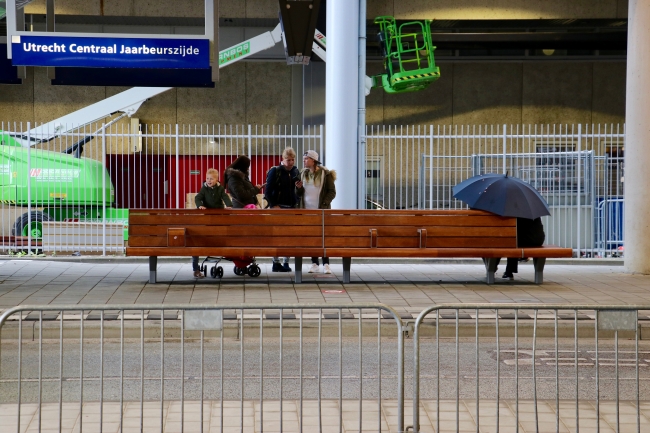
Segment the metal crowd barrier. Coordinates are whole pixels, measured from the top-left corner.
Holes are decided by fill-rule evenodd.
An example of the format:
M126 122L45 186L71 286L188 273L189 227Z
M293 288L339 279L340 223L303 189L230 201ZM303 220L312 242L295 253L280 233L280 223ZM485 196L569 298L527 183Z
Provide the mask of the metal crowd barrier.
M401 318L392 308L381 304L357 304L216 305L79 305L19 306L6 311L0 318L0 422L3 431L54 429L58 431L165 431L169 432L198 431L311 431L338 428L378 431L404 431L404 330ZM389 422L383 414L382 405L386 398L397 400L396 415ZM354 422L344 416L344 412L355 412ZM296 411L297 420L282 412ZM249 423L255 413L255 426Z
M640 411L650 408L639 403L650 400L650 389L646 384L650 362L650 346L640 335L645 328L640 320L650 320L650 305L620 306L574 306L550 304L457 304L433 306L419 314L414 327L413 431L418 432L424 419L434 419L435 431L533 431L602 431L642 431L646 418ZM429 356L421 356L425 348ZM420 414L426 410L429 418ZM441 423L441 409L445 413ZM644 374L640 378L640 366Z

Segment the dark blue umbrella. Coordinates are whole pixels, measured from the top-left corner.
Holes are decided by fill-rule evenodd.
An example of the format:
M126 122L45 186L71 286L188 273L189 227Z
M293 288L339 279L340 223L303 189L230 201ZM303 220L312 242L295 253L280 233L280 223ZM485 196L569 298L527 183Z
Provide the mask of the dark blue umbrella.
M516 178L507 175L490 173L471 177L453 187L453 196L466 203L472 208L488 211L502 216L517 217L533 219L550 214L547 202L536 189L528 183Z

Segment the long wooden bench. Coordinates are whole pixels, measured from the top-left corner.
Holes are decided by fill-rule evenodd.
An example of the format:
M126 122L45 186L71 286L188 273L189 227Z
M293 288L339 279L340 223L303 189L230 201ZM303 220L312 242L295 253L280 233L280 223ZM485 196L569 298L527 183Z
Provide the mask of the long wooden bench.
M295 278L297 283L302 282L302 257L341 257L343 262L343 282L350 282L351 259L355 257L426 258L438 257L451 258L482 258L485 264L487 284L493 284L497 258L508 257L533 257L536 284L542 284L546 258L572 257L572 249L550 246L517 248L516 218L502 217L483 211L463 210L440 210L434 211L400 210L202 210L178 209L153 210L131 209L129 213L129 238L126 256L149 256L150 282L155 283L157 278L157 256L218 256L227 257L250 256L295 256Z

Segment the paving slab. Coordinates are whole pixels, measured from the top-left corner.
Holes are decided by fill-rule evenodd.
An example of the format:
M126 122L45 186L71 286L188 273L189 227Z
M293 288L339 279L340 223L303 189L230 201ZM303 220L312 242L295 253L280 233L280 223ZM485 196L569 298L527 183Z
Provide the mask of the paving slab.
M170 304L175 303L230 304L237 303L250 304L379 302L391 306L401 315L407 318L415 315L427 306L448 303L559 303L571 305L650 305L650 276L626 273L620 261L599 261L591 264L586 260L547 262L544 285L535 285L532 264L524 263L513 281L498 279L491 287L485 284L484 266L477 262L453 262L405 261L352 263L350 284L342 283L343 271L341 263L332 262L332 274L308 274L304 265L303 284L295 284L294 273L272 273L270 261L258 260L263 273L257 278L235 275L230 267L224 265L224 276L221 280L211 278L193 279L190 261L168 260L159 262L159 283L148 284L149 269L146 261L134 261L129 258L115 259L58 260L47 258L24 258L0 259L0 310L23 304Z
M181 431L181 419L184 431L199 432L201 423L205 432L231 431L258 432L292 432L307 431L338 432L397 432L397 401L385 399L380 402L365 400L359 413L359 400L285 401L265 401L262 407L258 401L204 401L201 419L201 401L185 401L143 402L142 407L140 402L84 402L82 409L78 404L64 403L60 411L58 403L44 403L39 407L36 403L21 404L20 409L20 432L60 432L67 433L86 432L137 432L141 431L174 432ZM615 409L613 402L600 402L600 417L596 416L596 402L582 401L577 422L574 401L561 401L557 413L555 402L537 401L537 416L532 402L519 401L518 411L515 401L501 400L498 420L494 413L496 402L481 400L477 418L475 400L460 400L456 412L456 401L435 401L427 400L420 403L419 432L455 431L476 432L478 426L481 432L511 431L528 432L578 432L577 424L584 431L625 432L648 431L650 411L647 405L640 405L638 413L635 403L621 402L619 407L620 415L618 420L604 409ZM8 431L18 431L18 405L0 404L0 424ZM413 425L413 406L407 400L404 411L406 427Z

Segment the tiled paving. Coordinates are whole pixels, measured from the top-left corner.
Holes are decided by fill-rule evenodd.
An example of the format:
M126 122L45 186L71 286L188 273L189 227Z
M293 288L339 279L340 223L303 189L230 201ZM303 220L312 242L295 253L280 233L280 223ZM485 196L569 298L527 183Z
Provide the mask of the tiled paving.
M318 414L318 401L303 401L301 430L300 402L284 400L281 414L279 401L265 401L262 412L259 401L244 401L243 406L237 401L226 401L223 405L223 418L220 401L206 401L203 405L203 432L240 431L247 432L300 432L319 431L319 423L323 433L359 432L359 418L362 432L378 432L380 423L382 432L397 432L397 401L383 400L380 408L376 401L364 401L360 417L358 400L344 401L340 412L338 400L322 400L321 405L321 418ZM455 401L441 401L439 411L435 401L422 401L420 415L420 432L476 432L477 421L482 433L497 432L496 401L480 401L478 420L475 401L460 400L457 420ZM199 432L201 422L200 401L185 401L183 410L180 401L165 401L161 412L160 402L143 402L142 409L139 402L123 403L123 432L139 432L142 419L143 432L181 432L181 412L184 413L183 427L185 432ZM519 432L577 432L575 402L560 401L559 416L554 402L538 401L536 418L533 402L519 401L519 417L516 417L515 402L502 400L499 405L499 432L515 432L518 421ZM61 433L120 432L120 403L106 401L101 407L99 403L84 403L82 417L78 404L63 403L61 421ZM624 402L619 406L618 432L637 432L637 409L634 403ZM595 403L584 401L579 406L579 430L596 432L598 419ZM40 418L43 433L59 432L59 404L44 404L41 409ZM614 402L600 402L600 432L612 433L617 431L616 408ZM20 432L39 432L39 415L36 404L22 404ZM2 404L0 408L0 424L4 431L17 432L17 405ZM641 403L639 412L640 432L650 432L650 403ZM413 424L412 406L405 406L405 423L407 427ZM102 410L100 430L100 406Z
M71 261L20 258L11 260L0 259L0 311L21 304L154 304L188 303L215 304L254 304L379 302L391 306L406 317L412 317L430 305L446 303L545 303L615 305L650 305L650 276L626 273L620 262L596 265L547 263L544 285L534 285L532 264L522 264L514 282L498 280L495 285L486 286L483 264L394 263L352 264L351 284L342 284L342 265L334 263L332 275L304 273L304 284L293 284L293 273L271 273L268 260L261 261L262 275L257 278L235 276L228 261L223 280L208 278L198 280L192 279L190 262L160 262L158 272L159 284L148 284L148 264L144 261L137 262L117 259L113 262Z
M212 304L255 304L380 302L395 308L403 318L412 318L429 305L445 303L559 303L573 305L650 305L650 276L627 274L619 262L592 264L548 261L545 272L545 283L539 287L533 283L533 267L524 263L514 281L498 281L493 287L484 284L484 266L479 263L471 264L428 262L409 263L405 261L352 264L352 284L342 284L342 265L334 263L332 275L303 273L304 284L293 284L293 274L271 273L268 260L260 261L262 275L257 278L235 276L230 265L224 266L225 274L222 281L210 278L193 280L189 261L163 261L158 265L159 284L148 284L148 262L118 259L114 261L82 259L78 261L22 258L12 259L0 258L0 310L23 304L166 304L189 303ZM540 401L537 406L539 432L576 432L575 402L561 401L559 413L559 431L556 426L556 402ZM435 432L456 431L456 402L441 401L439 421L435 401L423 401L420 416L421 432ZM262 423L266 432L280 432L279 403L271 401L264 402L263 421L258 401L244 401L244 432L258 432ZM363 402L363 431L378 431L378 421L384 431L396 432L396 400L382 400L380 410L376 401ZM475 402L460 400L458 432L475 432L477 424ZM163 413L163 432L180 432L180 401L166 401ZM339 432L339 401L324 401L322 407L323 432ZM481 400L480 406L479 432L496 432L496 402ZM220 402L206 402L204 407L203 432L221 432ZM499 431L516 431L517 420L514 401L502 401L499 407ZM240 431L241 409L239 402L224 402L223 431ZM160 431L160 402L144 402L143 407L144 432ZM299 403L285 400L282 419L282 431L299 432ZM79 404L64 403L62 432L81 432ZM532 402L519 401L518 422L520 432L537 432ZM617 432L615 405L609 401L600 401L600 432ZM581 431L596 431L596 407L593 401L581 400L579 424ZM119 403L108 402L103 405L103 432L119 432ZM359 431L358 401L343 403L342 431ZM620 409L620 432L636 431L637 410L634 403L622 402ZM124 432L140 431L140 402L128 402L124 408ZM21 408L21 432L35 432L39 430L36 404L24 404ZM99 403L89 402L84 404L83 432L99 432ZM41 419L42 432L58 431L58 404L48 404L42 406ZM200 431L199 402L185 402L185 431ZM16 405L0 405L0 431L16 431ZM305 401L303 416L303 431L317 431L318 417L317 402ZM650 432L650 402L640 402L640 432ZM411 400L406 398L406 426L412 424ZM159 320L160 311L150 311L144 317ZM474 310L467 310L461 318L475 318ZM106 320L116 319L120 315L106 312ZM166 318L174 319L174 311L165 311ZM140 314L131 314L128 318L141 318ZM587 312L577 319L590 318ZM573 320L574 315L559 318ZM347 314L356 317L352 308ZM279 312L269 310L267 315Z

